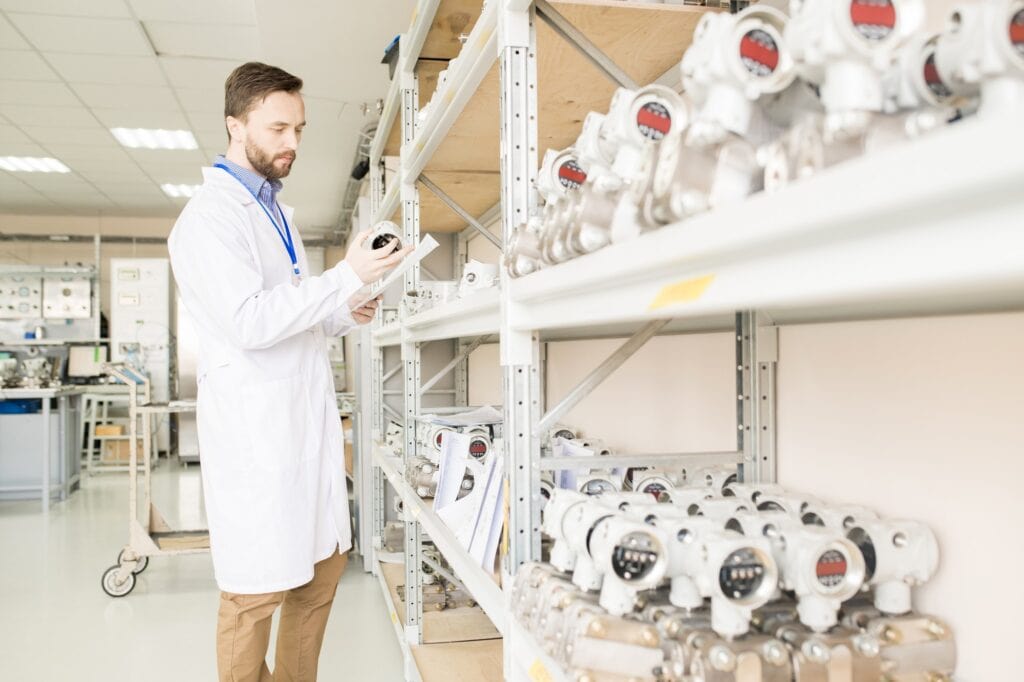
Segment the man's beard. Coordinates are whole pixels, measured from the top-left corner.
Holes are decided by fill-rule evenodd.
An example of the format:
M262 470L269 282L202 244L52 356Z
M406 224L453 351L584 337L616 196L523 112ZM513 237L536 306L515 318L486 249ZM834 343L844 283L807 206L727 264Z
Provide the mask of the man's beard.
M250 141L246 143L245 148L247 159L254 169L261 175L270 180L278 180L289 175L291 167L291 164L282 169L275 167L274 163L277 159L288 158L294 162L295 154L291 152L282 153L272 157Z

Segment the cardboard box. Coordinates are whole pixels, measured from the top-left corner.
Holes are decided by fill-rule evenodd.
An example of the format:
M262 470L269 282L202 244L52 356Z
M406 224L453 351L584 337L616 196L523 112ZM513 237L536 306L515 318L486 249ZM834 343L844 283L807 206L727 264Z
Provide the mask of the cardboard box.
M120 440L116 441L106 441L103 446L101 462L108 463L128 463L130 460L130 440ZM137 455L141 462L143 445L141 439L137 439Z
M125 435L125 429L124 425L114 424L102 424L95 426L95 434L97 437L114 436L120 436Z

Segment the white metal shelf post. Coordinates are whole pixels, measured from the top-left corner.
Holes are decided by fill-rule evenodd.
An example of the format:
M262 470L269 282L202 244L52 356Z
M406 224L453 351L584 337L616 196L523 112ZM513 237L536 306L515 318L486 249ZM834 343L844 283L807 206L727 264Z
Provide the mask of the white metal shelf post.
M513 312L508 295L508 272L502 268L501 359L504 374L505 446L510 515L507 529L509 541L505 570L513 576L520 565L540 557L540 468L540 437L535 428L543 409L541 389L539 336L536 332L513 329ZM526 221L537 202L535 183L537 172L538 117L535 16L532 3L526 0L508 0L499 12L500 114L500 145L502 241L507 247L516 226Z
M422 560L421 525L408 509L405 514L405 629L407 641L412 645L422 644L422 626L423 619L421 570ZM421 401L421 344L403 340L401 347L404 399L403 419L404 425L404 461L406 465L416 455L417 441L417 427L416 416L420 413ZM414 70L416 62L414 58L401 60L401 70L397 77L401 78L401 129L403 152L415 136L418 105L418 80ZM419 196L415 181L402 176L400 191L404 244L415 244L420 241L420 215ZM420 267L417 263L405 275L405 291L413 291L419 288Z
M737 404L737 448L743 455L742 480L750 482L767 483L776 481L776 371L778 360L778 328L766 323L763 315L753 311L745 311L736 314Z

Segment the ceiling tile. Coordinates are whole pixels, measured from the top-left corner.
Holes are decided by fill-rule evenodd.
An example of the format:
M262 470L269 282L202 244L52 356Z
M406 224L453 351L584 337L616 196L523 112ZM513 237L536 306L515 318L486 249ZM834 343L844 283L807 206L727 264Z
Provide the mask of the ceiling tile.
M28 40L39 50L46 51L93 54L150 56L154 53L138 22L130 19L100 19L77 17L11 13L8 16L13 24L24 33Z
M231 71L238 65L236 61L230 60L161 56L159 60L171 85L177 88L195 88L217 90L223 93L224 83Z
M221 133L226 140L225 118L222 111L215 112L211 111L190 111L186 109L186 113L191 123L191 128L194 133L204 132Z
M0 50L0 64L2 64L2 77L9 80L60 81L59 76L50 68L42 57L36 51L22 50Z
M254 0L178 0L172 3L165 0L127 0L137 16L141 21L162 21L194 23L256 25Z
M0 149L5 145L14 144L32 144L32 140L22 131L17 126L7 125L0 125Z
M0 14L0 48L7 49L29 50L31 47L18 33L12 25Z
M206 112L218 114L223 122L224 100L224 89L208 89L176 88L177 95L183 109L189 112Z
M227 135L226 130L222 129L217 131L200 131L195 133L197 140L202 148L208 153L212 151L215 153L222 153L226 147L227 143Z
M127 149L128 154L140 164L144 169L168 167L194 167L198 169L204 161L204 157L199 150L163 150L141 149Z
M123 147L115 143L107 145L85 145L54 143L48 147L73 168L96 168L97 163L110 164L111 162L129 164L134 170L135 166Z
M46 157L52 156L53 154L39 145L31 142L26 143L4 143L0 144L0 156L23 156Z
M17 105L6 105L0 104L0 112L13 123L20 126L53 127L95 127L100 126L89 110L82 106L74 107L52 107Z
M153 181L134 165L108 163L107 168L91 168L85 169L72 167L78 174L87 180L98 186L133 185L154 185Z
M60 75L70 83L84 83L126 85L165 85L165 80L155 57L146 57L91 55L48 52L44 55Z
M203 24L187 24L156 21L145 23L145 28L159 56L198 57L243 60L255 59L259 57L259 39L257 29L253 26L234 26Z
M100 127L92 128L69 128L22 126L22 130L44 147L49 147L53 145L94 145L101 146L107 144L116 144L112 134Z
M131 18L131 12L122 0L89 0L85 2L78 0L0 0L0 9L10 12L20 12L57 15L117 18Z
M121 127L132 128L169 129L173 130L184 129L189 129L189 123L183 114L176 107L171 110L156 111L144 110L112 109L94 108L93 112L103 125L108 128Z
M73 107L80 106L80 102L65 84L57 82L39 82L23 80L0 80L0 104L9 104L35 106L62 106Z
M179 108L170 88L153 86L123 86L88 84L73 84L73 88L88 106L98 108L136 109L156 110L164 109L178 112Z

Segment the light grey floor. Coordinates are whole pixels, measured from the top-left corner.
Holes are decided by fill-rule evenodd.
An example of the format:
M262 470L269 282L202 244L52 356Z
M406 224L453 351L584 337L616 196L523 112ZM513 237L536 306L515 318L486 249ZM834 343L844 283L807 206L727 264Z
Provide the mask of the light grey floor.
M48 522L44 522L38 502L0 502L0 679L11 682L142 680L149 682L216 680L214 636L218 595L209 554L153 558L130 595L115 600L101 592L100 574L113 563L127 539L127 475L112 473L84 477L83 487L67 501L53 505ZM402 681L402 657L376 579L362 571L360 561L352 563L340 582L320 661L319 681L372 681ZM177 528L203 528L199 468L184 469L164 461L155 473L154 498L171 525Z

